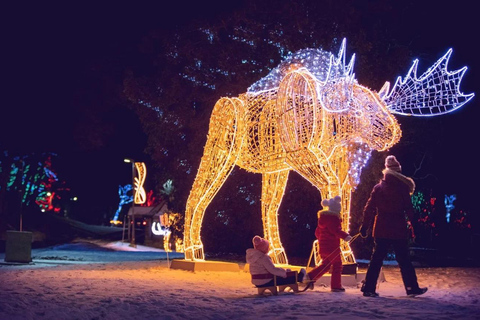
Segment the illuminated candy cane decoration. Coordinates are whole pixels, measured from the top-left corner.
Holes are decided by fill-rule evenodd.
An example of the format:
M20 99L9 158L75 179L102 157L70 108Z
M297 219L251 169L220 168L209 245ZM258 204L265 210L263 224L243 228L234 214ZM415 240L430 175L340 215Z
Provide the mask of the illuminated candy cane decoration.
M135 166L137 170L138 174L138 177L135 177L135 183L134 198L135 204L141 204L145 203L146 199L146 193L144 188L143 187L144 181L145 183L146 173L146 167L144 162L135 162Z

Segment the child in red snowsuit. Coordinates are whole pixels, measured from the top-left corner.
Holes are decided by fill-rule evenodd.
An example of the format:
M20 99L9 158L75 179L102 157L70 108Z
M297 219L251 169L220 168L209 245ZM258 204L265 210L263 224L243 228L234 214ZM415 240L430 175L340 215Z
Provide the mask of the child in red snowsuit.
M328 210L319 211L318 224L315 233L319 243L320 256L322 260L321 264L309 272L306 278L315 281L318 279L331 269L331 292L343 292L346 290L342 287L341 280L341 274L343 268L341 258L340 239L347 241L351 241L351 236L342 230L341 225L340 211L341 211L341 196L337 196L331 199L325 199L321 203L323 207L328 207Z

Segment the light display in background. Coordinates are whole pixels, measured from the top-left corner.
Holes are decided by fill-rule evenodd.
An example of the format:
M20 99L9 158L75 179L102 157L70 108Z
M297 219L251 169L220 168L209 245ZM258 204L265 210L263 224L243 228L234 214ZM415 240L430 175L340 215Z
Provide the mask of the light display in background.
M135 167L138 177L134 177L135 188L133 195L128 195L129 192L132 191L132 184L128 184L124 186L119 186L118 194L120 199L118 207L110 223L114 225L118 225L123 223L119 219L120 214L123 206L130 203L135 199L135 204L144 204L148 201L155 201L152 190L148 195L143 187L146 177L146 167L144 162L134 162Z
M123 223L119 220L119 216L121 212L123 206L132 202L133 198L132 196L127 194L132 190L132 184L128 184L124 186L119 186L118 192L119 196L119 204L114 216L110 223L114 225L117 225Z
M135 166L138 177L134 177L135 185L135 191L134 196L135 204L141 204L145 203L146 199L146 194L145 190L143 186L146 178L146 166L144 162L135 162Z
M401 139L401 129L393 114L421 116L443 114L455 110L473 98L474 94L464 95L458 89L466 67L451 73L446 69L451 53L451 49L419 78L416 73L418 61L414 62L405 80L399 77L391 90L388 81L378 93L357 83L353 70L355 56L346 64L346 41L343 40L338 56L320 49L303 49L291 55L265 77L248 88L247 92L237 97L219 99L213 108L204 153L186 205L184 232L185 260L204 260L204 251L200 236L202 222L205 210L236 165L250 172L262 174L262 217L264 236L271 244L270 256L276 264L289 264L280 238L277 215L287 182L289 171L293 169L319 190L322 200L340 195L342 199L342 228L348 232L350 211L351 192L358 184L361 171L373 150L384 151L396 144ZM354 263L355 259L347 242L341 242L343 263Z
M445 195L444 202L446 210L446 220L448 224L450 221L451 216L451 212L455 207L453 204L453 202L457 199L455 193L454 195L447 196L449 195Z
M154 206L157 202L157 198L154 196L153 191L154 190L150 190L146 195L146 200L144 204L142 205L149 206Z
M169 228L170 227L170 223L169 214L165 213L159 217L159 222L153 221L155 222L152 222L151 230L153 234L159 236L163 236L163 245L164 249L167 253L172 251L170 247L170 238L172 233Z
M34 204L38 206L42 212L53 211L51 212L59 213L67 209L62 206L69 197L70 189L66 187L64 181L60 181L52 166L52 158L55 154L46 153L38 155L34 154L20 157L18 156L11 158L11 162L6 169L10 171L6 185L6 191L20 193L22 205L29 206ZM5 163L10 163L6 160Z

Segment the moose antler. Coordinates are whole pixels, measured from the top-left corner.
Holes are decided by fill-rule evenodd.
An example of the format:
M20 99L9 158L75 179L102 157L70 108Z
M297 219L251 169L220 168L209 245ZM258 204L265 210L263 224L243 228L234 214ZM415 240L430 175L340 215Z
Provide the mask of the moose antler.
M343 39L341 45L337 58L332 53L319 49L303 49L291 54L275 68L270 71L269 74L258 81L248 88L247 92L252 93L256 93L268 90L278 89L280 82L287 73L296 69L305 68L312 74L313 74L320 85L324 86L328 83L341 78L346 79L345 83L349 84L353 82L355 78L353 71L355 59L355 54L353 54L350 62L346 65L346 39Z
M342 41L341 47L339 51L338 56L334 63L335 65L339 65L341 70L343 74L342 75L346 77L354 77L353 72L354 65L355 59L355 54L353 54L350 61L348 65L345 64L346 60L346 39L345 37Z
M447 71L447 65L453 49L449 49L445 55L441 58L422 75L417 79L417 73L418 59L413 62L413 64L404 80L400 77L398 77L392 90L389 92L390 85L387 81L378 94L384 101L391 112L397 114L419 116L430 116L448 113L459 108L474 97L474 93L466 95L460 92L460 83L467 69L467 66L453 72Z

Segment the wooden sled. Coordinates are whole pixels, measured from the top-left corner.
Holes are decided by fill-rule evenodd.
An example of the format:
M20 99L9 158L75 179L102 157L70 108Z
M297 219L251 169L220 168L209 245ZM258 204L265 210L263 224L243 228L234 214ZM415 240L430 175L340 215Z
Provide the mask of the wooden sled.
M278 293L282 293L289 289L289 291L292 291L296 293L300 292L298 288L298 273L297 271L293 271L291 272L287 272L287 277L292 276L294 275L295 279L294 283L287 284L277 285L277 276L273 276L274 281L274 285L273 286L265 287L254 287L258 289L258 295L264 295L266 291L270 291L271 295L278 295Z

